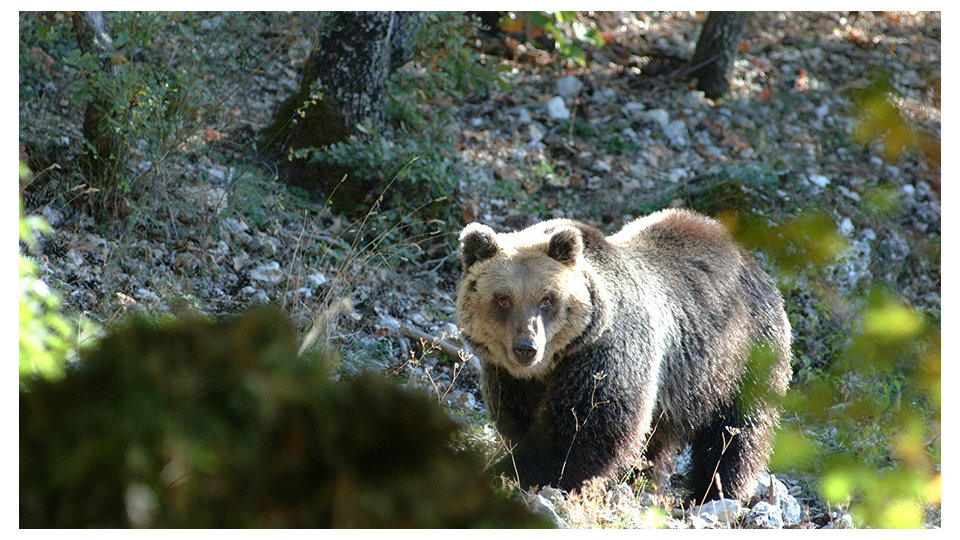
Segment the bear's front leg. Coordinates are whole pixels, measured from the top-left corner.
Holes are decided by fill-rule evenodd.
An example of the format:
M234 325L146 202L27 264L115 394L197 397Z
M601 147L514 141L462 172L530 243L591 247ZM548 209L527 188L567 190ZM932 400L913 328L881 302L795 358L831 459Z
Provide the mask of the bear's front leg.
M594 477L609 477L628 471L641 452L655 400L655 383L647 388L641 383L656 375L637 368L637 364L620 365L597 362L597 358L610 358L609 353L595 345L567 358L555 371L548 387L541 425L549 432L550 451L546 453L556 474L550 483L567 490L578 489L584 481ZM595 369L583 369L592 364Z

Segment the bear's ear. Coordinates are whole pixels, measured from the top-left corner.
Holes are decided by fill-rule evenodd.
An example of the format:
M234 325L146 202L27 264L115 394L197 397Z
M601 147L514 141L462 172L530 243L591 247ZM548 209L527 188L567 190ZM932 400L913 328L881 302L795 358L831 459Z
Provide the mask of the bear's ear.
M583 241L580 231L574 228L562 228L554 233L549 240L547 252L548 256L564 264L571 266L575 264L581 255L583 250Z
M496 233L488 226L474 222L466 226L462 231L459 238L460 242L459 255L463 263L464 271L475 263L492 257L500 251L496 241Z

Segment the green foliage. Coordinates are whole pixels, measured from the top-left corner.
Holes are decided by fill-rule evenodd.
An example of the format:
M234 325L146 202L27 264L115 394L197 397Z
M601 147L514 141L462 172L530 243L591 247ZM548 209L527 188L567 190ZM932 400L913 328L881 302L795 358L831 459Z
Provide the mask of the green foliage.
M788 395L786 416L802 419L805 424L789 428L779 435L773 466L814 475L823 498L835 505L849 505L852 515L863 524L874 527L919 527L923 524L921 502L939 505L940 425L940 334L938 325L910 308L881 288L868 294L856 329L839 359L819 378L812 380Z
M895 102L895 95L890 82L890 75L882 70L872 74L870 82L866 87L853 89L849 92L853 107L855 123L852 136L857 143L864 144L874 141L881 142L884 156L888 161L896 161L906 152L919 149L930 162L940 165L940 147L939 140L920 131L902 117Z
M378 218L370 223L376 233L388 232L387 244L399 244L403 236L417 238L435 234L435 222L447 223L460 218L450 200L457 190L458 182L453 163L457 150L455 142L459 132L459 110L450 104L469 93L484 94L495 86L504 84L494 66L472 47L478 22L472 17L457 12L429 12L420 27L413 60L392 74L387 84L385 111L390 132L374 133L368 128L361 128L362 133L345 141L320 148L308 148L295 151L294 157L305 157L336 170L345 170L350 180L373 186L372 191L379 195L372 211ZM361 210L371 210L368 205Z
M425 12L416 40L416 49L411 70L402 70L399 75L394 77L395 90L402 91L399 87L414 81L405 78L403 73L410 75L411 71L421 72L420 76L415 76L419 95L429 101L450 99L459 100L466 94L486 95L494 84L501 90L507 90L507 84L499 75L501 68L490 64L491 59L478 53L474 47L480 22L475 16L459 12Z
M457 426L428 397L394 386L371 374L345 384L331 383L322 364L298 358L294 333L281 314L263 308L220 324L192 318L161 325L144 320L133 320L114 330L59 382L39 381L20 395L20 526L27 527L490 527L545 526L542 519L530 515L520 503L494 494L475 454L453 452L449 441Z
M918 312L879 285L845 301L845 305L855 309L850 316L839 316L822 300L812 314L790 312L796 338L798 376L785 401L785 427L777 437L771 470L788 470L808 476L819 488L821 496L833 505L846 505L859 524L874 527L918 527L922 525L922 503L939 504L940 428L940 322ZM830 264L846 246L829 216L819 211L806 211L777 223L758 216L727 216L736 235L745 245L763 250L791 291L802 278L807 288L836 303L838 299L815 278L820 267Z
M582 46L590 46L596 48L601 48L605 42L603 35L595 29L589 28L583 23L577 19L575 12L567 11L533 11L535 12L509 13L500 20L500 28L509 31L525 30L528 37L538 37L542 35L548 35L553 41L554 45L562 60L568 63L574 63L582 67L586 65L586 56Z
M70 355L77 336L75 328L61 313L61 298L38 277L36 265L32 260L20 253L19 260L19 374L21 381L30 376L40 376L53 379L62 377L63 367ZM20 199L19 224L19 240L32 251L37 251L36 233L50 234L51 229L44 219L34 216L24 218Z
M81 52L70 20L47 14L27 13L21 14L20 35L21 79L31 89L42 88L49 77L34 51L43 49L55 63L56 75L69 81L63 92L76 111L83 111L90 103L98 116L98 132L118 144L109 148L110 155L101 155L105 147L92 140L83 140L86 163L97 163L73 174L82 175L81 181L93 188L87 191L92 209L103 218L115 218L138 206L152 206L166 178L163 162L182 149L187 141L201 130L215 127L224 116L223 96L214 92L207 81L214 77L234 79L260 61L250 49L224 50L232 44L228 37L212 39L204 50L182 46L181 42L202 31L201 24L210 14L194 13L110 12L105 15L114 48L108 59ZM231 21L222 24L219 33L243 32L259 15L227 14ZM229 63L216 61L225 55L238 56Z

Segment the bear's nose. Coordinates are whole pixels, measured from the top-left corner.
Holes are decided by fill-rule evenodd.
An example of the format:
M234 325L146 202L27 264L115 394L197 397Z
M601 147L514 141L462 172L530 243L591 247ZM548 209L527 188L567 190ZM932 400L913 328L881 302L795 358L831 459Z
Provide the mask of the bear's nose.
M525 365L529 365L535 357L537 350L536 346L532 342L524 341L514 344L513 350L519 361Z

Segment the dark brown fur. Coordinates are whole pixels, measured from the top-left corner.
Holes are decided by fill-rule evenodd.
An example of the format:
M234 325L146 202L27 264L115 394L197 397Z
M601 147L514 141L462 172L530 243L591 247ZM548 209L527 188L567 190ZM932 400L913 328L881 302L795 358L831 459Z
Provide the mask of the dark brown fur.
M746 498L769 456L780 400L790 379L790 330L780 295L771 279L734 243L725 229L713 220L689 211L668 210L634 221L609 238L587 225L568 220L551 220L515 233L497 234L487 227L473 223L462 231L460 253L464 266L457 299L458 322L467 341L483 363L485 399L497 428L513 445L512 459L523 485L553 485L576 490L584 480L629 472L642 453L659 470L684 443L693 445L692 487L695 497L717 498L714 469L720 476L725 497Z

